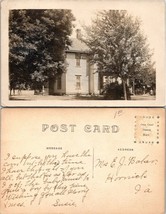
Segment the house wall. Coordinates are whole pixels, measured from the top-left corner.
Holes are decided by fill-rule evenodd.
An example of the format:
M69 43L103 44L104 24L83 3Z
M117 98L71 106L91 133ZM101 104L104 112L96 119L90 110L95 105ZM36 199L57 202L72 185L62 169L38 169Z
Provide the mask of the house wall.
M95 73L94 66L89 64L86 54L81 54L80 62L80 66L79 67L76 63L76 57L75 53L67 53L66 60L66 66L67 64L66 72L62 74L61 79L61 89L58 88L58 77L60 76L56 76L51 82L50 80L50 93L48 94L61 94L59 95L66 94L99 94L99 92L98 73ZM80 80L80 88L78 88L78 81L77 77L79 76Z
M76 64L76 60L75 53L67 53L66 64L67 62L67 67L66 84L66 94L78 94L76 93L85 94L89 94L89 66L88 66L86 57L81 57L80 62L80 66L77 66ZM80 89L77 89L76 85L77 79L76 81L76 76L80 76Z
M63 95L61 94L66 94L66 73L62 73L61 78L61 88L58 88L58 78L61 76L56 76L53 82L51 88L52 86L53 90L52 94L58 94Z

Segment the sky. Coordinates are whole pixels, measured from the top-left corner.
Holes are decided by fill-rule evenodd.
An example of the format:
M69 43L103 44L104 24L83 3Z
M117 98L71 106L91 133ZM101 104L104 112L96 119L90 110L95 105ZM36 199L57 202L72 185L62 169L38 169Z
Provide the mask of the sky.
M76 25L75 29L80 28L82 24L89 25L90 25L91 21L92 18L95 17L95 13L99 10L104 9L125 9L127 10L129 14L133 15L135 17L139 17L141 21L141 29L143 32L145 36L147 36L148 42L150 46L150 49L153 50L154 54L153 59L155 62L155 59L159 57L160 51L162 47L161 41L163 43L162 38L163 40L165 39L161 36L164 35L163 28L164 30L164 11L163 6L157 4L157 1L152 0L152 4L148 4L150 3L145 1L141 4L135 2L135 4L126 5L120 6L120 5L115 7L112 4L112 7L103 6L103 8L96 5L95 7L91 7L91 5L85 9L80 8L76 8L72 9L72 11L76 19L75 25ZM73 36L75 36L75 32L74 31Z

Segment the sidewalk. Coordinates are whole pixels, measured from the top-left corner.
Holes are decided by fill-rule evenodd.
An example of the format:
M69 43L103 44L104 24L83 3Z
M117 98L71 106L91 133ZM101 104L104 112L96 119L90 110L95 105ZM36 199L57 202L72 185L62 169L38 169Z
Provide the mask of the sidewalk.
M30 101L37 100L104 100L104 98L100 96L83 96L79 97L74 95L65 95L61 96L53 95L34 95L34 91L22 91L21 94L17 94L16 92L16 95L9 96L10 98L10 100L17 100L21 101L26 100ZM152 96L148 94L144 94L146 95L133 95L131 96L131 100L155 100L155 96Z
M152 95L154 96L147 94L143 94L145 95L133 95L131 96L131 100L155 100L156 98L156 96Z

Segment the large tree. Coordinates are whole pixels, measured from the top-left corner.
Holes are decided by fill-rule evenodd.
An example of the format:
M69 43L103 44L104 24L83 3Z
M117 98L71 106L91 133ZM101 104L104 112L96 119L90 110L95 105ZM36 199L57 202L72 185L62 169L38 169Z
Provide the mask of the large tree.
M13 88L22 83L24 83L33 87L40 87L46 83L49 79L53 77L58 73L63 72L65 68L65 62L64 64L65 55L64 50L70 45L70 41L69 36L71 35L73 26L71 22L75 20L70 10L53 10L11 10L9 18L9 67L10 83L10 87Z
M91 53L91 61L97 65L97 71L103 74L106 73L113 77L119 77L122 79L124 95L124 98L127 99L126 81L130 78L140 78L141 74L143 77L143 73L150 73L150 68L153 69L153 63L151 62L151 58L152 54L147 43L147 38L143 35L139 19L135 18L127 13L127 11L121 10L109 10L107 11L101 11L97 13L97 17L92 21L92 25L85 27L86 32L85 43L90 47Z

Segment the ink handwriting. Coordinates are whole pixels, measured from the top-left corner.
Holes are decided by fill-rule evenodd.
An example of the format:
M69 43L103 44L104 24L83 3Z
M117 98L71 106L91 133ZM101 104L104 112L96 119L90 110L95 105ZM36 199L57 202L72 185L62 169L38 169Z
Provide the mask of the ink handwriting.
M89 149L76 153L72 153L67 150L59 152L56 154L48 154L43 156L35 155L31 154L31 153L20 156L13 154L8 153L4 159L2 166L1 175L1 185L2 189L1 193L1 197L4 203L4 207L24 207L35 204L39 205L47 201L51 200L52 206L71 206L76 207L78 202L83 203L85 201L89 191L88 182L90 175L90 173L86 166L87 166L90 161L91 157L91 153ZM73 196L76 196L77 201L73 201ZM64 200L68 197L68 201Z
M50 154L39 155L35 155L31 153L27 153L20 155L8 153L5 156L1 165L1 197L5 208L14 207L40 206L42 204L46 202L50 204L50 206L57 207L72 207L74 208L80 205L80 203L85 203L88 199L89 195L93 194L92 181L94 184L99 175L100 177L100 182L106 185L113 185L113 183L133 182L133 194L137 195L140 194L153 194L152 186L149 182L149 169L158 164L158 160L151 157L148 153L141 156L133 155L123 155L104 157L101 153L94 155L94 152L91 148L77 152L71 152L70 150L54 151Z

